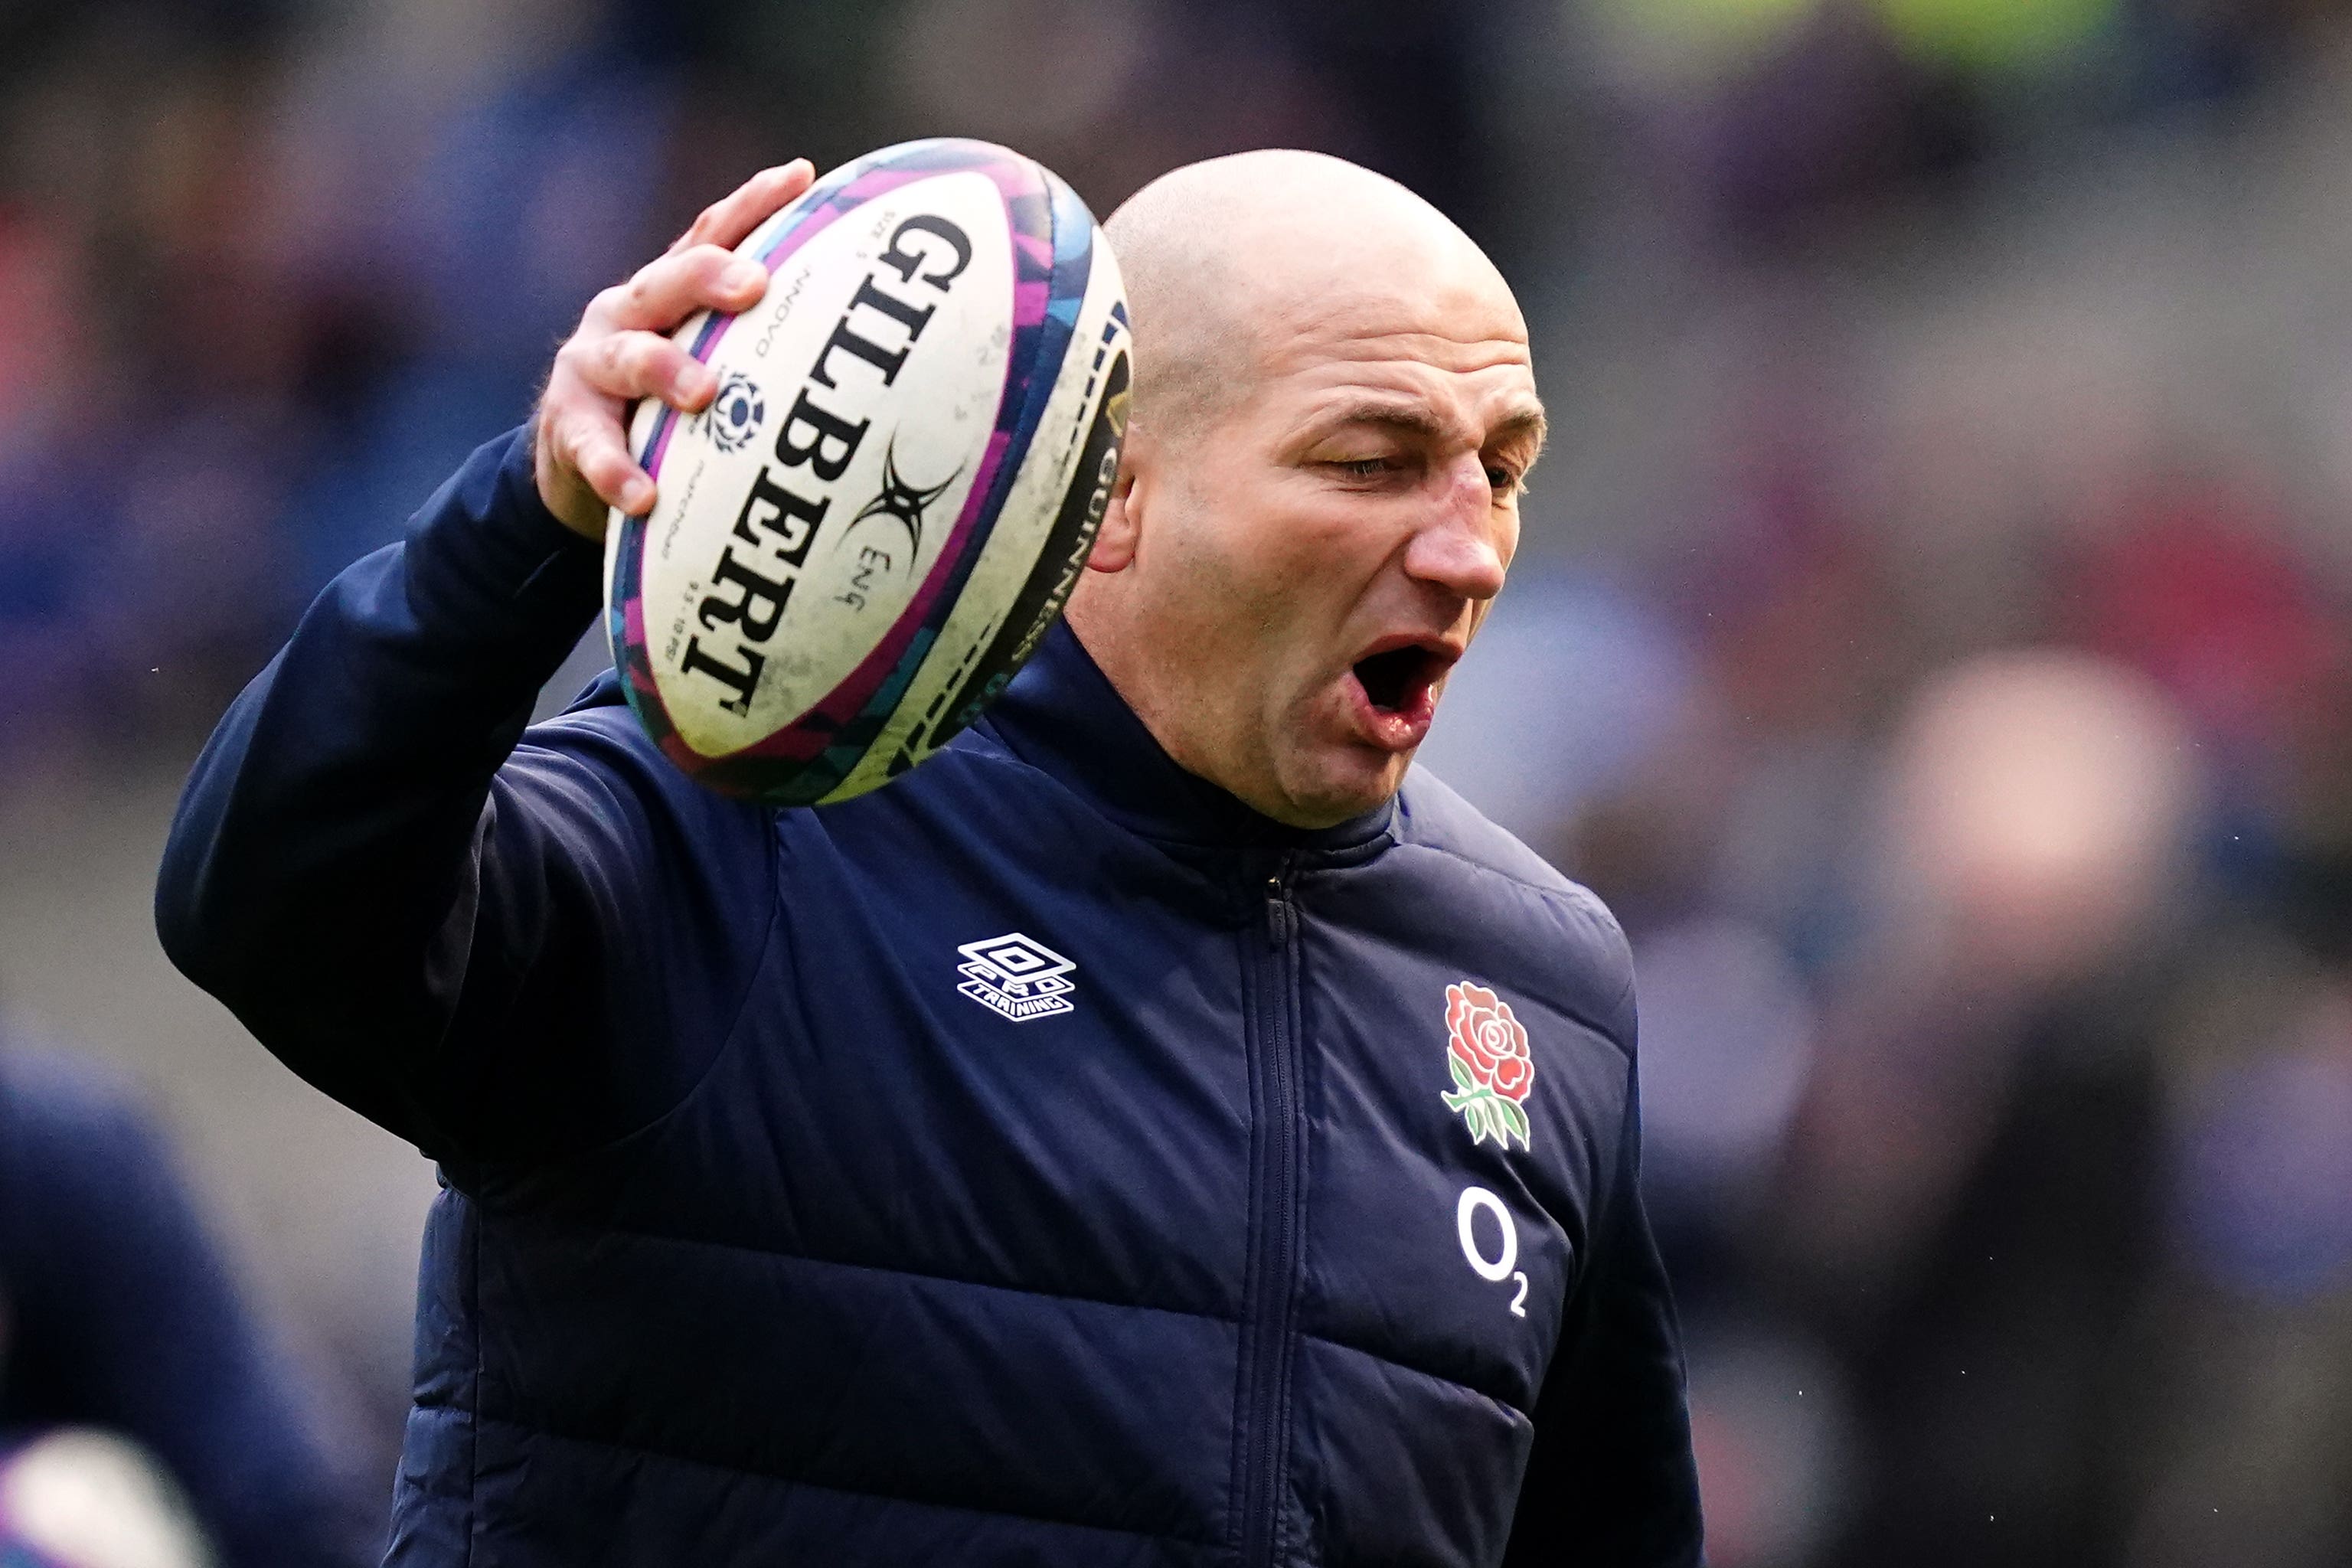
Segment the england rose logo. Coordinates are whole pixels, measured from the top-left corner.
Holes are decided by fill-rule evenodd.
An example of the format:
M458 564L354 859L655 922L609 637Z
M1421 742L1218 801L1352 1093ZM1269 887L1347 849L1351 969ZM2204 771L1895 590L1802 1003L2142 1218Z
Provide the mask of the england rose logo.
M1441 1096L1448 1109L1463 1115L1474 1136L1474 1144L1492 1139L1507 1150L1514 1136L1523 1149L1529 1148L1530 1123L1522 1105L1532 1086L1534 1068L1526 1030L1494 992L1465 981L1447 985L1448 1065L1456 1089Z

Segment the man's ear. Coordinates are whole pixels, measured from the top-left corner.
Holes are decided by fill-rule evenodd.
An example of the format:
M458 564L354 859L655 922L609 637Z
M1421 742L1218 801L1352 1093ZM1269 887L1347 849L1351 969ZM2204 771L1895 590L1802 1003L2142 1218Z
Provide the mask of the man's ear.
M1132 564L1137 553L1144 503L1139 489L1139 473L1148 472L1151 458L1151 443L1140 426L1130 423L1122 447L1119 469L1087 563L1089 571L1116 574Z

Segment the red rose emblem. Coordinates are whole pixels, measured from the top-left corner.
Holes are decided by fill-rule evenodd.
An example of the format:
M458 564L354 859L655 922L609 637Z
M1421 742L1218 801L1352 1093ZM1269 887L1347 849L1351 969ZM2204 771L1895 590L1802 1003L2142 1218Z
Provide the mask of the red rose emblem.
M1516 1018L1508 1004L1486 988L1465 981L1447 986L1446 1020L1449 1037L1449 1066L1457 1091L1443 1096L1449 1108L1465 1115L1477 1142L1491 1138L1507 1148L1513 1137L1528 1147L1530 1124L1521 1105L1532 1087L1534 1067L1526 1029Z

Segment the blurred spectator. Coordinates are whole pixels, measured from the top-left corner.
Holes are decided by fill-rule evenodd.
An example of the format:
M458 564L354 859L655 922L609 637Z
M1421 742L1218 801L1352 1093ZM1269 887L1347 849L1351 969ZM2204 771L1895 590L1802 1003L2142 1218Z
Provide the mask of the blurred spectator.
M373 1558L366 1510L324 1458L294 1375L247 1314L155 1134L118 1088L60 1058L0 1055L0 1433L17 1441L68 1427L100 1428L149 1450L184 1492L199 1531L226 1566L356 1564ZM23 1482L42 1498L68 1493L37 1478ZM10 1498L15 1467L0 1470L0 1502ZM95 1474L121 1466L100 1456Z
M2155 1277L2162 1165L2156 1036L2174 952L2185 937L2163 897L2179 874L2198 783L2180 720L2148 682L2081 654L2037 652L1984 657L1923 689L1893 745L1875 959L1842 990L1795 1136L1777 1231L1802 1310L1841 1345L1867 1461L1836 1563L2091 1564L2119 1562L2130 1519L2129 1466L2105 1435L2128 1429L2167 1394L2168 1369L2128 1332L2135 1308Z

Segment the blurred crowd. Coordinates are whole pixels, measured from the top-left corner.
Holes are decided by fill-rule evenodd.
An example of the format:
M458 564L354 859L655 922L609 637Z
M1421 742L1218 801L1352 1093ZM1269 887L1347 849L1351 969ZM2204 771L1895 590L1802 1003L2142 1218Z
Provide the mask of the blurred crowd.
M2324 0L817 0L797 5L405 0L150 2L10 13L0 46L0 795L71 797L94 776L174 772L328 574L384 540L470 447L522 417L550 351L582 306L751 167L804 152L824 165L900 136L956 132L1006 140L1065 173L1100 212L1172 163L1254 144L1323 147L1399 176L1486 242L1521 291L1555 427L1512 586L1453 691L1423 761L1612 903L1633 936L1642 992L1647 1188L1685 1310L1713 1561L1719 1564L2320 1567L2352 1561L2352 20ZM400 1414L387 1394L345 1440L369 1464L391 1451Z

